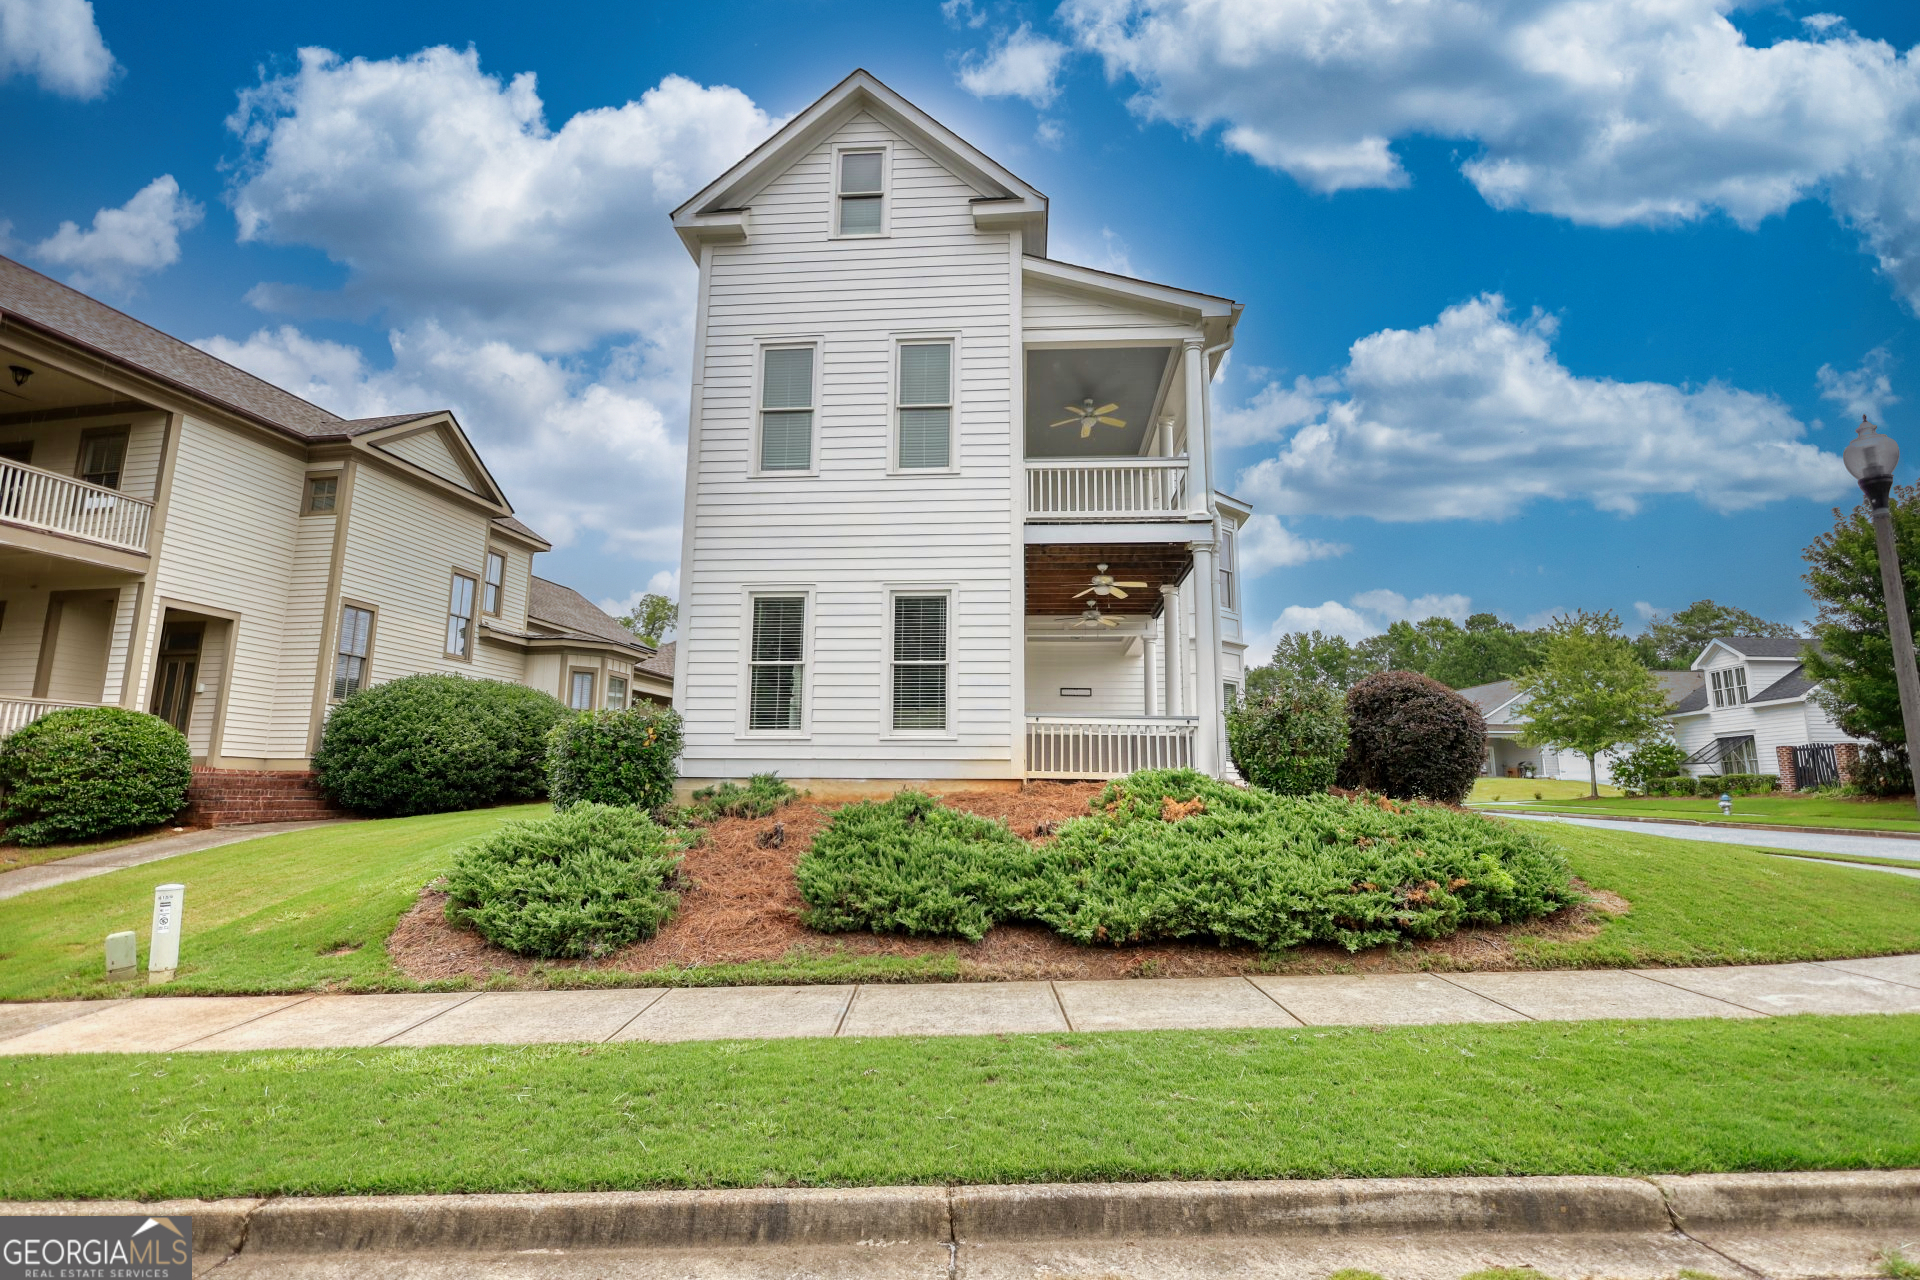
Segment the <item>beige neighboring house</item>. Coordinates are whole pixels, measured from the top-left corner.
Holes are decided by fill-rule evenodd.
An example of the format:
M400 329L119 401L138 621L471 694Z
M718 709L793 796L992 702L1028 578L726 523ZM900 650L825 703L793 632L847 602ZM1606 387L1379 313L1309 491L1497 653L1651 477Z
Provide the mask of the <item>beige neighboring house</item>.
M0 734L58 707L107 704L151 711L184 730L206 786L213 770L306 771L330 705L358 689L407 674L438 671L526 683L581 707L620 707L637 697L665 701L672 685L654 653L576 592L532 575L533 559L550 545L520 521L453 415L445 410L347 421L8 259L0 258Z

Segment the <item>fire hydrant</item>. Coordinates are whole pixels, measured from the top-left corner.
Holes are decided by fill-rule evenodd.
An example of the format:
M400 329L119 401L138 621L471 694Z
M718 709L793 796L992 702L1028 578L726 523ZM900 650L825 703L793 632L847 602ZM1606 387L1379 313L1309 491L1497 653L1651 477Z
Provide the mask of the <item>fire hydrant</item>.
M1718 806L1723 815L1731 816L1732 800L1730 794L1722 792L1718 800Z

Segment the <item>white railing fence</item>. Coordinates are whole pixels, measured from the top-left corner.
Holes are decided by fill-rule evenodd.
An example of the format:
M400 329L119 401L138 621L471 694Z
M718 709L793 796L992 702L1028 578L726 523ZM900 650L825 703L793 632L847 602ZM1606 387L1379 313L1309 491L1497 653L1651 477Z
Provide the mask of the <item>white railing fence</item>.
M1143 769L1192 768L1197 720L1193 718L1136 717L1080 717L1032 714L1026 718L1027 776L1084 779L1114 778Z
M146 552L153 503L105 487L5 459L0 459L0 520L39 530L72 536L126 550Z
M97 706L102 704L35 699L0 699L0 739L54 711L68 708Z
M1113 458L1094 461L1052 459L1027 461L1029 518L1040 519L1092 520L1174 516L1186 513L1188 463L1186 458Z

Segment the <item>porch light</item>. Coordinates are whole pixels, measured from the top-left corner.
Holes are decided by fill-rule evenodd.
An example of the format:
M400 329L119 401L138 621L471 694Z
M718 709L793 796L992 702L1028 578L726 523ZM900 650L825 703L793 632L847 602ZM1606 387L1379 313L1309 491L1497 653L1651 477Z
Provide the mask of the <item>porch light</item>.
M10 365L9 369L16 387L24 386L34 371L27 367L18 365Z

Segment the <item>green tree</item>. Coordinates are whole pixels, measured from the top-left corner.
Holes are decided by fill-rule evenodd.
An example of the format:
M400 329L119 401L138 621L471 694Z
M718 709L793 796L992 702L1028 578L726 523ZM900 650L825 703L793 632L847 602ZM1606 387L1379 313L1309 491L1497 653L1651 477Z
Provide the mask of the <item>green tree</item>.
M1645 631L1635 639L1635 646L1647 666L1660 670L1687 670L1712 639L1725 636L1785 637L1795 634L1793 627L1764 619L1746 610L1704 599L1672 613L1652 615Z
M1460 631L1443 645L1427 674L1455 689L1467 688L1517 676L1537 665L1544 655L1545 637L1541 632L1523 631L1487 611L1468 617Z
M1835 528L1818 536L1803 554L1809 568L1803 579L1817 607L1813 646L1803 656L1807 674L1821 684L1815 696L1846 732L1890 747L1906 743L1877 552L1869 510L1863 502L1847 513L1835 508ZM1896 542L1910 614L1920 599L1920 486L1900 486L1893 491L1892 506Z
M1365 670L1356 676L1391 670L1412 671L1427 675L1450 645L1454 644L1463 633L1459 624L1449 618L1434 616L1416 622L1396 621L1383 633L1361 642L1356 651Z
M1369 671L1360 667L1356 648L1343 636L1315 631L1283 634L1277 642L1270 666L1256 668L1247 674L1247 692L1249 701L1286 688L1328 687L1343 692Z
M618 618L618 622L632 632L646 645L657 648L665 635L671 631L677 622L678 607L671 599L659 594L649 593L642 596L631 612Z
M1664 692L1619 630L1618 618L1612 612L1581 612L1553 620L1542 665L1517 679L1517 690L1529 696L1523 711L1528 721L1521 735L1526 743L1576 751L1590 759L1590 795L1597 797L1597 756L1603 751L1648 738L1662 725L1667 704Z

